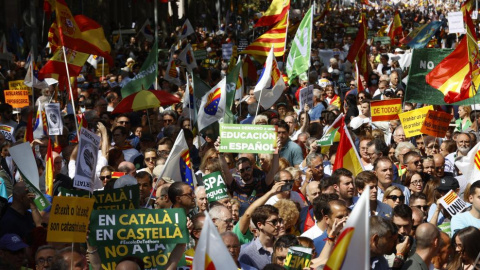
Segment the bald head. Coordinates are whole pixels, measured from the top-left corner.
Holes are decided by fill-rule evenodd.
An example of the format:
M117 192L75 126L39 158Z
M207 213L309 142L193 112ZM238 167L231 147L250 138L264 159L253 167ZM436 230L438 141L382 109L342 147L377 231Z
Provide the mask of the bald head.
M434 154L433 157L435 165L438 166L437 164L442 165L444 165L445 161L445 159L443 155L441 154Z
M435 246L438 246L438 239L440 235L440 233L436 226L433 225L429 223L421 223L423 224L419 225L416 231L415 236L417 244L417 250L428 249L429 249Z
M141 269L139 265L136 263L132 261L127 261L129 260L125 261L124 261L118 264L115 269L118 270L139 270Z
M118 170L119 172L123 172L130 175L135 176L136 170L135 165L133 163L126 161L122 161L118 166Z
M411 207L412 211L413 226L415 227L421 225L419 224L423 223L425 216L423 212L423 211L416 207Z

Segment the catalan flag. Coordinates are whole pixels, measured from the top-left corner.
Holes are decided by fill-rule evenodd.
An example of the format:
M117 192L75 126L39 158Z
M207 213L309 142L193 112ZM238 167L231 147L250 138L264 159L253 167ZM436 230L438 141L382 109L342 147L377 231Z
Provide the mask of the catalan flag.
M456 193L452 191L453 192L449 192L449 193L444 199L445 202L449 205L458 197Z
M102 26L93 20L83 15L79 15L73 16L65 1L66 0L55 0L54 5L55 6L56 18L61 45L80 52L102 56L106 59L110 66L113 66L113 60L110 54L111 49L110 45L106 39L104 33Z
M397 11L396 9L394 17L391 23L390 24L388 31L388 36L390 37L392 46L395 42L395 37L398 36L403 35L403 30L399 13L398 9Z
M230 269L238 269L232 257L226 247L215 225L208 214L209 213L205 213L206 217L202 229L198 243L196 247L195 254L193 261L193 270L201 270Z
M314 15L313 21L316 22L320 21L325 18L326 15L330 12L331 4L331 0L327 0L324 7L322 11L319 15L315 16Z
M53 196L53 166L54 160L53 162L52 146L51 139L49 139L48 142L45 170L45 190L47 195Z
M353 44L352 45L347 56L347 60L351 63L357 62L359 71L366 79L368 75L367 62L367 55L366 51L367 41L367 21L364 13L361 14L361 19L358 33Z
M474 96L480 83L480 61L478 45L473 23L469 14L464 14L464 20L466 23L467 34L462 39L459 44L452 53L442 60L426 77L426 82L443 93L445 103L454 103Z
M288 12L290 8L290 0L273 0L268 8L263 15L257 22L253 27L271 26L283 19Z
M270 49L273 44L275 57L279 57L284 55L286 38L287 36L288 11L284 16L274 27L267 31L253 42L243 51L239 53L246 54L262 56L268 56Z
M333 169L333 171L340 168L344 168L350 170L353 174L355 176L364 170L362 163L360 162L360 158L344 122L344 116L341 120L340 127L338 131L340 134L340 141L337 152Z
M461 10L463 14L467 14L465 13L471 14L474 8L474 1L472 0L467 0L463 2L461 6Z

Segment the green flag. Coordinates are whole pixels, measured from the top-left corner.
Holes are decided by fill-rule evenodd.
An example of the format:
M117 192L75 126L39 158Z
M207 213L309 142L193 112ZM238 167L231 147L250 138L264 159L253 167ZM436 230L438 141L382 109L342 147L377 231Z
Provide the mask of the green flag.
M193 84L193 89L194 95L197 100L201 100L204 95L209 91L211 90L211 87L199 77L191 72Z
M291 45L290 52L287 58L286 69L290 85L293 79L303 72L307 71L310 66L311 43L312 37L313 5L305 15L299 26L294 39Z
M414 49L412 55L412 60L409 72L408 81L405 96L405 102L421 103L435 105L449 105L445 102L443 93L426 83L425 76L448 55L454 50L450 49L442 49L425 48L421 49ZM475 96L450 105L471 105L480 101L480 95L478 92Z
M224 123L234 123L235 120L234 115L231 110L234 103L236 92L237 81L240 73L240 71L242 68L242 62L240 56L235 66L232 70L227 76L226 83L227 93L226 106L226 110L224 118ZM236 60L232 57L231 61L235 61Z
M144 89L148 89L155 81L157 74L157 69L158 49L156 41L152 48L152 49L137 75L121 89L121 93L123 98L127 97L129 95L137 92Z

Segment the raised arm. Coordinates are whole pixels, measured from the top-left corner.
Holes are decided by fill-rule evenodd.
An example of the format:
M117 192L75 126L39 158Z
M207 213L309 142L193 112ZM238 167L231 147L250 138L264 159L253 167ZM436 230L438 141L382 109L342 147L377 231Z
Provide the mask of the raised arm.
M222 170L224 172L223 174L225 177L225 181L227 186L230 187L233 181L233 177L228 166L227 162L223 153L219 153L219 159ZM216 143L215 141L214 146L217 152L219 152L220 142L220 137L218 137Z
M269 172L267 173L266 178L266 185L269 186L273 183L275 174L278 172L279 166L279 152L282 146L279 139L277 139L277 148L274 154L273 155L272 162L272 166Z

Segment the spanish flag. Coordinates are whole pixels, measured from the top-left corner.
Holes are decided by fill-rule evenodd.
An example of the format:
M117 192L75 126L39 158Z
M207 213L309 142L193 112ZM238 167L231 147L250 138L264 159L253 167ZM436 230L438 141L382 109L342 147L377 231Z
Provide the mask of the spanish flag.
M367 185L360 198L355 205L349 217L344 226L343 230L337 238L335 246L324 268L326 270L351 269L370 269L370 225L369 214L370 210L369 197L369 186ZM353 247L350 250L349 247Z
M45 179L45 186L46 194L52 196L53 196L53 162L52 146L50 138L48 141L48 145L46 158Z
M367 22L366 17L364 13L361 14L361 19L358 33L353 44L352 45L347 56L347 60L351 63L357 62L360 75L361 73L366 79L368 75L367 60L367 55L366 51L367 43Z
M357 91L359 93L365 91L365 88L361 79L361 75L359 71L358 63L356 62L355 61L356 75Z
M480 83L480 61L478 45L473 23L469 14L464 14L464 20L466 23L467 34L462 39L454 51L441 61L426 77L426 82L443 93L445 103L454 103L474 96L476 92L475 89L479 87Z
M67 77L67 74L65 64L64 53L62 48L58 48L51 59L46 63L38 73L38 79L42 80L49 77L63 76ZM83 66L89 57L90 55L70 49L65 46L65 53L68 67L69 75L75 77L79 75L81 71Z
M388 32L388 36L390 37L392 46L394 44L395 36L398 36L403 35L403 30L401 22L401 19L398 10L396 10L395 13L393 21L390 23Z
M474 5L474 1L472 0L467 0L463 2L461 6L461 10L463 14L467 14L465 13L471 14L472 10L473 12Z
M351 137L344 122L344 116L341 120L340 127L338 131L340 134L340 140L333 168L333 171L340 168L344 168L350 170L353 174L355 176L364 170L362 163L360 162L360 158L355 147Z
M290 0L273 0L268 8L263 15L257 22L253 27L271 26L283 19L288 12L290 8Z
M83 15L79 15L73 16L65 1L66 0L55 0L55 4L56 20L58 28L58 32L60 39L62 45L73 50L89 54L98 55L104 57L111 66L113 66L113 60L110 54L111 49L110 45L106 39L102 26L93 20Z
M196 249L193 261L193 270L198 270L231 269L238 269L233 259L225 245L208 213L205 213L206 217L204 223Z
M287 36L288 12L284 16L282 20L277 23L274 27L267 31L248 46L244 51L240 52L242 54L247 54L254 55L263 56L267 57L272 46L274 47L274 53L275 57L279 57L284 55L286 38Z

